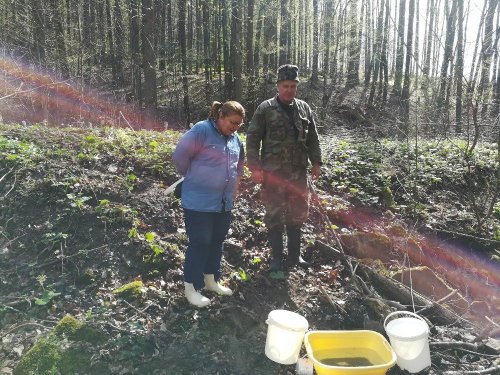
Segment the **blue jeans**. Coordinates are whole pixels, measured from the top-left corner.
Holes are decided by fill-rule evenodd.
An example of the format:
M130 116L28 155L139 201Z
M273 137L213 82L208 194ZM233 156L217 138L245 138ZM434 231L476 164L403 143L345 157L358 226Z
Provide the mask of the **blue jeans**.
M184 281L188 283L192 283L197 290L204 288L204 274L214 274L215 281L219 279L221 274L220 265L223 252L223 243L228 232L231 219L231 212L203 212L185 209L184 210L185 227L189 242L185 256L184 271Z

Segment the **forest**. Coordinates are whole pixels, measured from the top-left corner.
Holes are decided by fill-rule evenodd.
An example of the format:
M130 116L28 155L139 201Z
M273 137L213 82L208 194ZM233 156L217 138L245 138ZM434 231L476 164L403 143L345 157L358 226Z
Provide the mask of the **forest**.
M500 370L500 0L0 0L0 374L243 374L295 374L295 366L276 364L264 355L268 314L274 309L294 310L307 318L311 330L373 330L385 334L383 319L395 310L419 313L429 326L432 365L418 374L435 375L497 374ZM225 245L223 264L224 283L236 292L229 298L214 295L209 309L194 309L184 298L182 269L188 240L180 201L165 190L179 179L171 158L180 136L207 115L213 101L237 100L244 106L247 114L238 133L243 140L258 104L276 95L277 68L285 63L299 66L298 97L311 105L319 134L323 158L320 178L311 185L311 210L303 229L302 247L310 269L287 269L283 279L274 279L269 272L270 253L259 186L254 184L246 167ZM409 374L396 365L387 371L388 375Z
M305 80L313 86L318 116L325 121L325 126L334 126L326 118L348 93L357 90L354 99L356 111L350 115L363 118L373 111L387 109L402 135L413 133L465 134L472 139L495 134L499 95L498 28L498 1L400 0L354 0L210 1L68 0L64 1L26 0L11 2L4 0L1 4L2 102L14 102L2 111L2 117L17 121L18 110L31 122L67 123L73 121L124 124L126 107L132 127L164 127L164 122L183 126L196 121L213 100L233 99L244 103L250 115L257 104L266 97L266 84L273 84L276 68L285 63L297 63Z

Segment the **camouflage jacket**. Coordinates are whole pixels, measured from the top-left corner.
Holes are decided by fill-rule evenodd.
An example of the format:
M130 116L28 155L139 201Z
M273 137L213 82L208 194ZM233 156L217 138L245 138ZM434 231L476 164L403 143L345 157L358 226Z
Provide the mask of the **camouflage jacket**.
M297 99L292 103L293 113L293 125L285 111L275 97L261 103L256 110L248 128L246 143L248 166L251 171L257 170L272 171L282 170L291 171L298 169L306 169L310 160L312 164L321 164L321 152L316 128L311 108L305 101Z

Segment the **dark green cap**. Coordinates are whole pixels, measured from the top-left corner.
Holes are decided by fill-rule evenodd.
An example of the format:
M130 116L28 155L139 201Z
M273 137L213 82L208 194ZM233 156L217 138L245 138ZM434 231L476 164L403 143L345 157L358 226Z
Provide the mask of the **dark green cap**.
M296 65L286 64L280 66L277 71L277 82L283 81L286 80L291 80L299 82L298 72L298 68Z

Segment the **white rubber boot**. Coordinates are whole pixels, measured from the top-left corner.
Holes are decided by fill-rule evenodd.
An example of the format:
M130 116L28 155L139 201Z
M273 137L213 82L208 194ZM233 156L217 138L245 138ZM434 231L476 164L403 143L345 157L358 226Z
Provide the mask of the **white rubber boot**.
M232 290L229 288L221 285L216 282L213 274L205 274L204 276L205 288L206 290L215 292L221 295L226 295L228 296L233 294Z
M191 304L198 307L204 307L210 304L211 300L205 297L195 289L192 283L188 283L184 282L185 288L185 295L187 299L190 303Z

